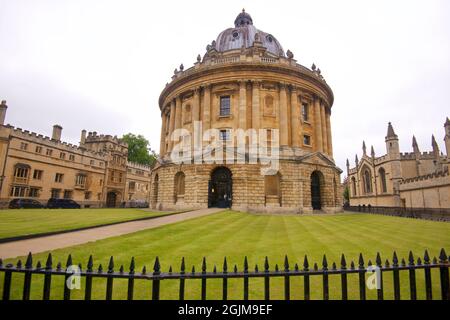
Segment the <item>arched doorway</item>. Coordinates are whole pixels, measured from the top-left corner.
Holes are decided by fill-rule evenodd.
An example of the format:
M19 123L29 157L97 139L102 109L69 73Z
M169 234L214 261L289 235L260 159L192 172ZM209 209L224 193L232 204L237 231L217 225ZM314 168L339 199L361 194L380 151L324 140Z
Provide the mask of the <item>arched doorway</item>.
M226 208L231 207L232 201L232 176L231 172L228 168L224 167L218 167L212 171L211 175L211 179L208 186L208 207L213 207Z
M321 185L321 173L318 171L314 171L311 175L311 204L313 209L316 210L320 210L322 207L321 202L322 204Z
M116 204L117 196L116 192L115 192L112 191L107 193L106 206L110 208L112 207L116 207Z

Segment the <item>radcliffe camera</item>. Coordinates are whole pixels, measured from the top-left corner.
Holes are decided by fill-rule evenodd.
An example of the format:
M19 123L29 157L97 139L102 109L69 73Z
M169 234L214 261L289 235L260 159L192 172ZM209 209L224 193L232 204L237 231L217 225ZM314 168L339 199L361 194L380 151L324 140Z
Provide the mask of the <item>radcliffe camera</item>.
M80 313L88 304L125 317L141 305L146 311L183 319L251 317L257 319L282 319L314 307L310 300L355 300L365 308L365 300L427 300L450 301L450 124L447 92L450 81L450 4L443 0L398 2L310 1L273 2L249 0L221 2L196 0L156 2L142 1L44 1L3 1L0 5L0 123L0 303L19 316L24 309L10 301L47 300L81 300ZM348 304L327 304L327 308L349 307L348 315L357 314ZM131 300L153 300L150 305L135 304ZM412 314L420 303L407 305ZM117 300L129 300L129 304L116 305ZM33 303L32 308L44 307L44 303Z

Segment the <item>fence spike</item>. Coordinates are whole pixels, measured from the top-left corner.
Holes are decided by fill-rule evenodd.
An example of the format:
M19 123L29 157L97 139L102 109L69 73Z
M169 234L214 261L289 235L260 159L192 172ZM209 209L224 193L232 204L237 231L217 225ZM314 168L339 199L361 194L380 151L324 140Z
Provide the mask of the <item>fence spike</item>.
M444 248L441 248L440 254L439 257L441 263L445 263L447 260L447 256L445 251Z
M259 272L258 267L257 263L256 265L255 263L255 273L258 273Z
M39 260L36 265L36 269L41 269L41 263Z
M213 273L217 273L217 269L215 264L214 266L213 271Z
M385 261L385 267L389 267L390 263L389 265L389 262L387 258Z
M376 264L378 267L382 267L382 262L381 257L379 252L377 252L376 263Z
M103 268L101 263L98 268L98 273L102 273L103 272Z
M412 266L414 265L414 257L412 251L409 251L409 258L408 256L409 265Z
M430 262L430 258L427 250L425 250L424 259L424 264L429 264Z
M169 273L172 273L173 271L171 264L169 267Z
M265 258L264 269L267 273L269 270L269 266L268 257L266 256Z
M46 261L46 268L47 270L51 270L52 268L52 257L51 253L49 253Z
M364 269L364 261L362 253L360 253L359 256L359 262L358 260L359 269Z
M141 273L144 275L146 274L147 270L146 271L146 266L144 265Z
M56 271L60 271L62 268L62 266L61 262L58 262L57 265L56 269L58 270Z
M195 266L192 266L192 271L191 269L192 274L195 274Z
M82 271L82 266L80 262L78 265L79 270Z
M275 271L278 272L279 270L278 264L276 264L275 267Z
M353 260L352 260L350 264L351 271L352 270L356 269L355 268L355 264Z
M133 256L131 259L131 260L129 268L129 274L134 274L135 272L135 260Z
M72 261L72 257L70 253L68 256L68 258L66 264L66 268L67 268L73 264Z
M328 270L328 263L326 257L326 256L324 253L322 264L323 268L321 269L325 270Z
M247 273L249 268L248 264L248 260L246 255L245 257L244 260L244 272Z
M404 258L402 258L401 263L402 268L403 267L406 266L406 262Z
M307 256L305 253L303 265L305 271L308 271L309 265L307 257Z
M337 270L337 267L335 262L333 262L332 265L332 270Z
M346 260L344 255L342 252L341 259L341 269L346 269L347 263L346 265Z
M393 265L394 267L398 267L398 258L395 250L393 254L393 258L392 262L393 260Z
M224 258L223 267L223 272L226 273L228 268L227 264L227 260L225 256Z
M372 262L369 258L368 264L366 265L371 266L372 266Z
M234 273L237 273L238 271L237 265L235 263L234 268Z
M0 266L2 266L3 265L3 261L0 257Z
M206 262L206 258L204 257L203 256L201 271L202 269L202 273L205 273L207 268Z
M437 258L435 257L433 257L432 263L435 264L437 264Z
M29 269L32 268L32 255L30 251L29 253L26 260L25 264L25 268Z
M182 257L181 265L180 269L182 274L183 273L184 275L185 271L185 259L186 258Z
M108 269L108 273L113 273L114 271L114 265L113 256L111 256L109 262Z
M295 268L294 266L295 271L299 271L299 267L297 263L295 263Z
M422 265L422 261L420 257L418 257L417 260L417 265Z
M284 269L285 271L289 271L289 266L288 257L289 256L285 255L284 265Z
M156 256L154 265L153 269L154 273L153 271L154 274L159 274L161 269L160 262L159 263L159 258L160 257Z
M317 272L318 268L317 262L316 264L315 262L313 268L315 272L316 270Z
M124 268L122 264L119 269L119 272L122 273L124 272Z
M89 258L87 266L87 270L88 272L92 272L93 270L93 258L91 254L89 257Z

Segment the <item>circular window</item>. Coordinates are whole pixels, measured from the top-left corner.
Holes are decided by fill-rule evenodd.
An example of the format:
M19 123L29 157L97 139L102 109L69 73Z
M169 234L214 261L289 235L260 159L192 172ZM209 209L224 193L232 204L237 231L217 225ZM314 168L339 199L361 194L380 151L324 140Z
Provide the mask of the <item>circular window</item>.
M234 33L233 31L233 37L236 38L240 35L239 34L236 30Z
M272 42L273 40L273 38L269 36L268 38L269 42Z

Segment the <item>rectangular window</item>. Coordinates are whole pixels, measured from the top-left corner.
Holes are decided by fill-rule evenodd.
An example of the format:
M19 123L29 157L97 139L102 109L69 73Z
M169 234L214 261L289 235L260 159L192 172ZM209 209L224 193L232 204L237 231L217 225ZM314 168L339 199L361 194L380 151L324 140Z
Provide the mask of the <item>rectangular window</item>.
M41 153L42 151L42 147L40 146L36 146L35 151L37 153Z
M122 173L119 173L119 181L121 184L123 175Z
M28 146L28 144L23 142L21 142L20 149L23 150L27 150Z
M129 191L132 192L135 190L135 185L137 184L133 181L130 181L129 184Z
M85 191L85 198L84 196L85 200L90 200L91 198L92 192L91 191L87 191L86 193Z
M60 154L60 159L65 159L66 154L62 152Z
M52 189L51 192L51 198L56 198L57 200L60 196L61 189Z
M220 98L220 116L229 116L231 112L230 107L230 96L223 96L221 97Z
M75 155L71 154L69 157L70 162L71 161L75 161Z
M36 198L40 197L39 196L39 188L37 188L31 187L29 191L29 197Z
M11 191L10 196L17 197L25 197L27 188L28 187L14 186L11 189Z
M311 137L308 135L304 135L303 138L303 144L309 146L311 145Z
M76 180L75 184L78 186L84 187L86 183L86 176L82 174L80 174L76 176Z
M73 194L72 190L64 190L64 199L72 199L72 192Z
M35 169L33 173L33 179L40 180L42 179L43 171L41 170L37 170Z
M47 157L48 156L52 156L53 150L51 149L47 149L46 152Z
M63 181L63 178L64 174L60 173L56 173L55 178L55 182L60 183L64 182Z
M222 129L221 131L220 129L220 140L225 141L229 141L230 139L230 130L226 129Z
M94 160L90 160L90 165L93 166L94 166L95 163Z
M302 103L302 115L303 121L309 121L309 105L306 103Z

